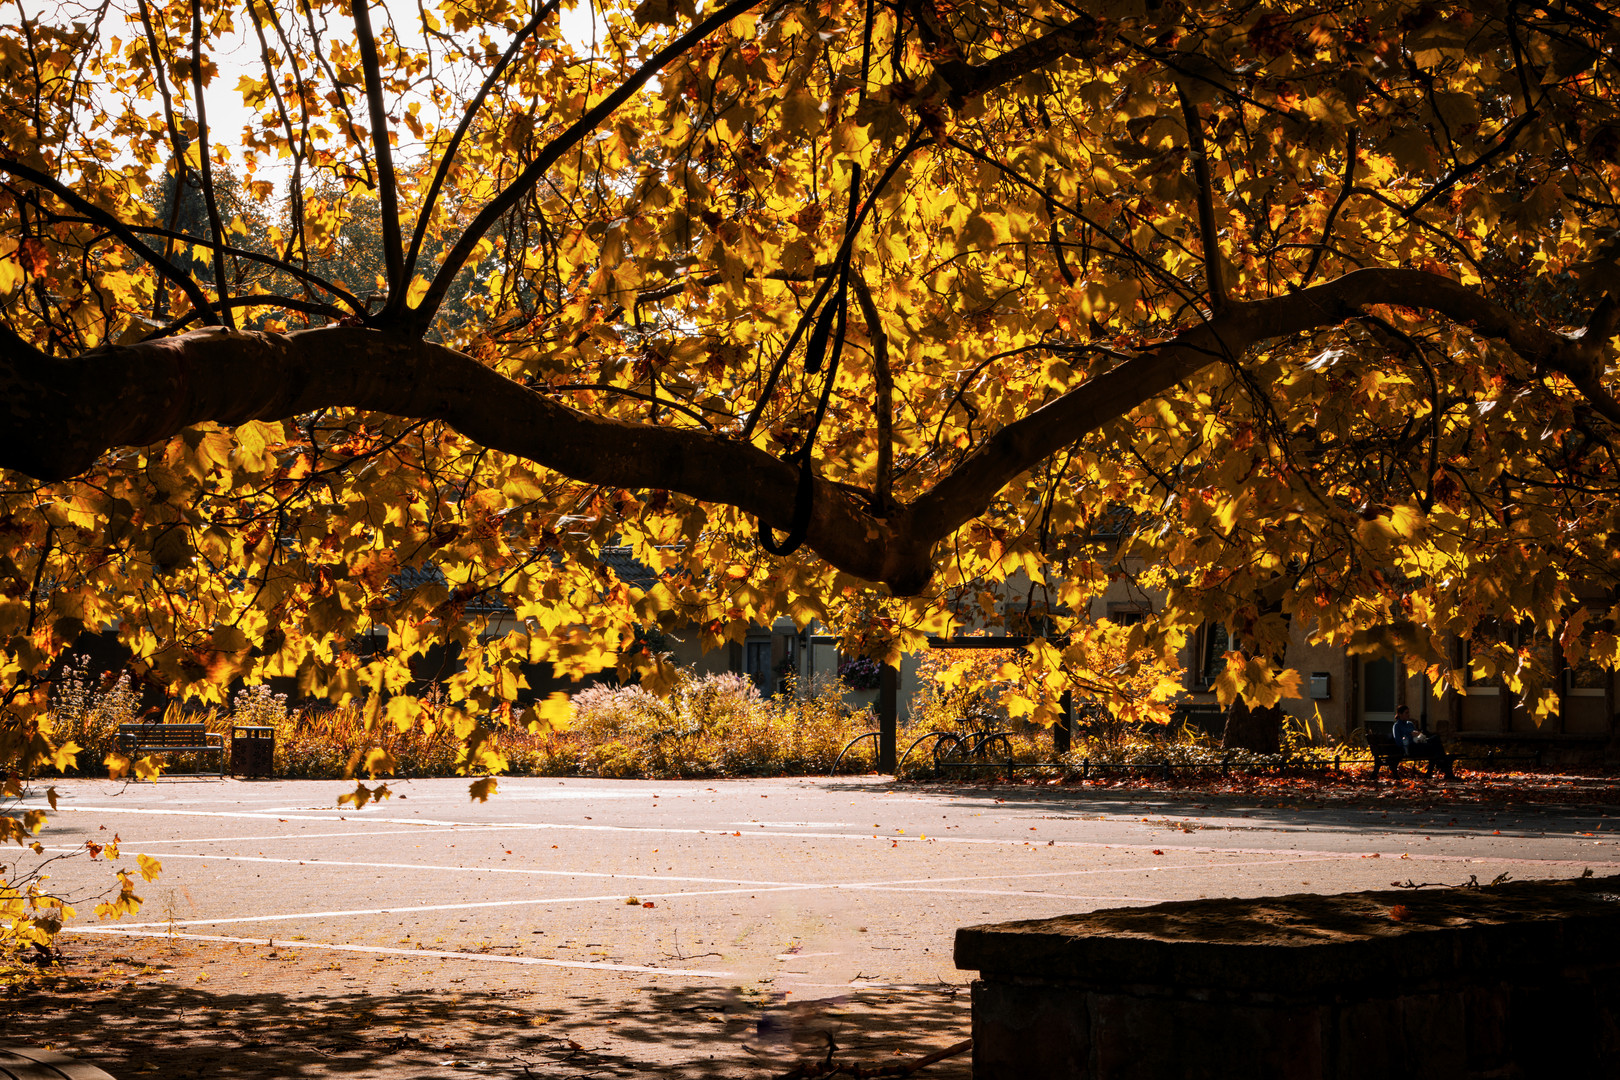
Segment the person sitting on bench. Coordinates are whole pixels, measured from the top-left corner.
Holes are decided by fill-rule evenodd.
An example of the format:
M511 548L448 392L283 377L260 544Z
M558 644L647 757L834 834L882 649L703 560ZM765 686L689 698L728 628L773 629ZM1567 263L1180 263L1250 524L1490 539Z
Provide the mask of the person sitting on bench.
M1409 707L1402 705L1397 708L1394 723L1391 730L1391 737L1404 756L1410 758L1423 756L1421 743L1426 741L1418 730L1411 717Z
M1390 734L1399 754L1408 760L1429 762L1428 774L1432 775L1437 765L1447 779L1453 779L1452 758L1446 754L1440 738L1419 730L1411 717L1409 707L1402 705L1397 708L1395 721Z

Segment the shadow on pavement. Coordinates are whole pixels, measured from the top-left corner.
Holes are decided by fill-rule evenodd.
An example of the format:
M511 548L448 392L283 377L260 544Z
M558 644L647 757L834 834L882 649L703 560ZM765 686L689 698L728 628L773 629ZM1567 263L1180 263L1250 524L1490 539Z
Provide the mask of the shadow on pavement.
M1250 790L1220 790L1192 784L1153 787L1115 783L1034 785L995 783L894 783L885 785L886 793L933 800L959 810L984 810L988 802L1008 812L1036 813L1046 818L1147 820L1163 827L1240 832L1250 829L1307 829L1313 832L1353 834L1376 831L1420 829L1430 835L1583 836L1599 828L1620 830L1620 777L1544 774L1507 780L1481 773L1450 784L1405 779L1376 786L1358 780L1303 784L1297 789L1255 782ZM872 790L837 779L823 783L828 791Z
M968 996L964 987L863 989L837 997L798 1002L770 988L605 984L570 993L528 985L444 987L440 966L424 964L409 989L326 991L314 989L314 974L262 958L235 977L236 986L187 985L201 971L224 969L224 954L211 965L208 948L131 955L131 942L98 943L71 960L79 971L100 965L104 977L66 978L0 999L0 1026L9 1041L49 1047L93 1063L123 1080L152 1075L167 1080L227 1076L243 1080L346 1077L435 1078L462 1074L517 1078L651 1075L679 1078L782 1076L803 1061L824 1059L831 1045L836 1061L891 1065L957 1043L969 1034ZM971 1066L965 1053L917 1074L927 1080L966 1080ZM240 969L240 953L227 958Z

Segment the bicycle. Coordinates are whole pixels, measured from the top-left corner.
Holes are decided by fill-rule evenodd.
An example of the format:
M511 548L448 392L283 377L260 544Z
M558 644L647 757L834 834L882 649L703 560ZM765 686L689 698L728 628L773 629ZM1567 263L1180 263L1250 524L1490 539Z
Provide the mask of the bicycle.
M998 759L1011 764L1014 750L1009 736L1000 726L1002 719L989 705L977 704L970 707L958 721L959 731L939 730L928 732L912 742L900 759L899 766L902 770L906 762L924 743L933 742L931 752L936 768L967 764L970 760L983 762Z

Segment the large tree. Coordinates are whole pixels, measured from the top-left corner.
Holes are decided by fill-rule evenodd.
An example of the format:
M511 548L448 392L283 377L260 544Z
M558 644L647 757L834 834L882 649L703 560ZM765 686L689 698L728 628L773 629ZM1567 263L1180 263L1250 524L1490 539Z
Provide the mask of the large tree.
M438 640L459 640L468 664L450 691L470 716L516 699L521 663L658 672L634 627L693 628L713 645L781 612L838 625L873 653L902 648L966 610L1026 612L1075 635L1068 651L1032 650L1049 692L1076 677L1103 693L1111 673L1091 665L1085 603L1124 567L1168 591L1168 606L1126 643L1164 656L1202 619L1223 621L1236 645L1222 692L1274 700L1278 644L1291 619L1360 648L1399 648L1440 683L1458 678L1445 636L1519 625L1615 667L1617 639L1577 598L1615 583L1620 217L1619 18L1592 0L948 2L944 0L657 0L597 7L593 32L561 35L559 3L452 0L420 6L268 0L9 5L0 37L0 416L0 637L8 723L21 739L48 702L47 664L83 629L109 625L172 693L216 696L232 679L296 674L307 693L381 700L409 685L408 657ZM1548 680L1541 653L1497 633L1475 650L1475 666L1528 693ZM166 172L202 193L205 221L179 235L144 196ZM221 211L226 163L252 200L287 204L281 225L255 235ZM626 542L666 577L645 594L616 581L591 551ZM334 251L361 206L375 223L371 293ZM527 629L480 645L469 602L500 595ZM402 591L398 571L430 560L447 582ZM1033 582L1010 606L990 594L1017 570ZM248 110L245 126L209 125L230 97ZM395 695L387 719L409 723L414 705ZM381 655L353 643L388 630Z

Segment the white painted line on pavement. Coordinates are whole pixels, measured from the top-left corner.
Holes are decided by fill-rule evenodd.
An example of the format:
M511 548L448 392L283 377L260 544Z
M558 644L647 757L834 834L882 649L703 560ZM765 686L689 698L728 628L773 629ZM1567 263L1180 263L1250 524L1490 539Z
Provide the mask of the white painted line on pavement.
M326 859L164 852L164 859L290 865L343 869L378 869L481 874L488 873L538 877L587 878L730 885L769 888L853 889L872 888L897 888L910 885L939 885L952 882L980 882L1059 877L1156 872L1175 870L1233 869L1259 866L1342 860L1361 856L1330 854L1293 856L1236 862L1084 868L1030 873L989 873L943 877L934 876L871 882L821 882L815 883L723 877L705 877L650 873L613 873L598 871L552 870L517 867L499 867L333 860ZM84 850L80 847L60 846L45 849L65 854ZM121 848L136 846L123 841ZM976 890L943 890L969 893Z
M1208 869L1227 869L1291 863L1330 861L1351 857L1330 855L1305 856L1235 863L1212 863L1125 867L1103 867L1069 870L1010 874L990 873L952 877L934 877L903 879L872 883L872 886L931 885L959 881L995 881L1121 873L1135 873ZM857 883L843 886L849 888L871 887Z
M323 833L284 833L255 835L143 840L136 845L144 847L156 844L194 843L198 844L260 841L347 838L351 839L393 835L421 835L433 833L464 833L469 830L457 827L425 828L333 832ZM120 841L121 846L130 846L130 842Z
M1020 890L973 888L944 888L924 883L935 879L900 879L895 881L745 884L734 888L640 894L647 899L671 900L685 898L767 892L808 892L859 891L987 896L1017 896L1025 898L1148 903L1160 902L1159 898L1088 894L1070 894ZM576 903L623 902L624 892L610 894L558 897L532 897L512 900L474 901L428 905L401 905L363 909L339 909L247 916L231 916L123 924L130 928L141 929L199 925L216 925L462 910L520 906L537 907ZM1288 858L1244 863L1240 866L1290 864L1309 861L1331 861L1332 857L1312 859ZM1138 870L1170 871L1208 868L1208 864L1170 865L1134 869ZM1070 871L1059 876L1082 876L1099 873L1131 872L1129 868ZM996 881L1006 879L994 874L960 880ZM254 862L284 862L297 860L249 859ZM208 856L190 856L194 858L216 858Z
M568 968L581 968L656 975L710 978L735 978L733 972L690 969L674 969L610 962L572 961L493 954L476 954L431 950L413 950L385 947L303 941L243 938L201 934L149 931L128 927L67 927L60 932L91 935L166 938L225 943L390 955L464 960Z
M764 828L855 828L857 823L829 821L760 821L756 819L748 821L728 823L733 826L740 827L750 826Z
M671 874L612 873L597 871L549 870L514 867L493 867L328 860L313 858L223 855L165 852L162 858L231 862L281 864L318 867L388 869L441 872L485 873L553 877L615 879L770 887L787 885L799 888L799 883L768 880L683 876ZM67 853L82 851L82 847L46 847L48 851ZM139 846L120 842L121 849Z
M871 841L886 841L896 844L936 843L950 845L1010 847L1048 847L1045 842L1008 838L849 833L774 832L757 828L751 831L689 827L588 825L551 823L473 822L433 819L368 818L364 821L406 825L450 826L471 830L564 831L656 835L684 835L725 836L782 841L813 839ZM1164 840L1127 843L1056 840L1055 847L1132 851L1168 847L1180 854L1251 855L1275 855L1280 848L1231 848L1177 845ZM1392 848L1388 858L1449 863L1487 862L1512 865L1543 866L1585 866L1615 861L1614 853L1607 859L1540 859L1487 855L1452 855L1397 852ZM93 807L59 807L59 811L259 819L276 816L253 812L201 811L101 806ZM1382 857L1385 853L1373 851L1328 851L1320 849L1297 849L1297 854L1343 858ZM289 819L298 821L313 820L350 821L350 817L336 814ZM358 830L353 836L359 839L371 834Z
M611 894L563 897L531 897L523 899L492 901L474 901L428 905L399 905L366 909L326 910L266 915L184 919L155 922L122 924L127 927L141 929L181 926L256 923L349 916L382 915L522 906L531 907L559 904L611 901L624 903L627 893L620 892ZM647 893L645 899L674 899L692 897L813 889L818 886L787 885L776 887L750 887L684 892Z
M839 890L901 893L912 894L938 894L961 895L976 897L1011 896L1029 899L1096 901L1114 902L1127 905L1142 904L1154 904L1168 902L1171 898L1083 894L1056 893L1032 890L997 889L934 888L915 886L857 885L834 886Z

